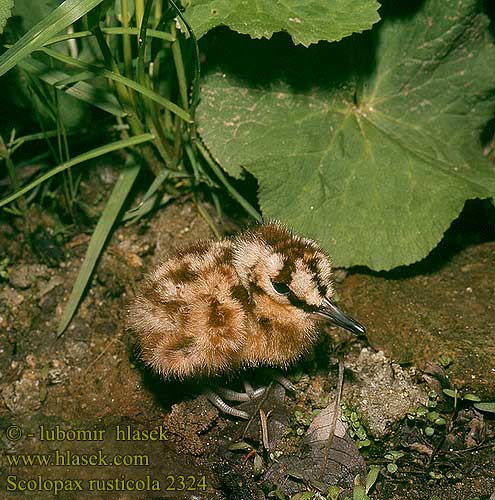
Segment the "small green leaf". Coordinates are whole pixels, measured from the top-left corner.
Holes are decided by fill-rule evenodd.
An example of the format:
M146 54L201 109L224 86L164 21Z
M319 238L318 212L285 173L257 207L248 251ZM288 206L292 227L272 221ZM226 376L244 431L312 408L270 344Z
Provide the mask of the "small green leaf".
M263 461L262 457L258 454L256 453L254 457L253 472L253 473L255 477L259 476L262 472L263 468Z
M463 398L465 400L476 402L478 402L482 400L477 395L470 393L468 393L464 395Z
M438 479L436 480L443 478L443 474L441 472L437 471L430 471L429 474L433 479Z
M427 412L427 409L423 406L419 406L416 410L416 414L418 417L422 417L426 416Z
M314 494L315 493L306 491L307 492L301 492L297 493L291 497L291 500L312 500L314 496Z
M389 460L395 461L403 457L404 455L404 453L400 451L394 450L393 450L386 454L385 453L385 458Z
M359 449L370 446L371 445L371 441L368 439L362 439L364 440L360 440L356 441L356 444Z
M424 431L427 436L432 437L435 432L435 430L431 427L426 427Z
M366 482L365 489L367 495L371 489L376 482L381 469L381 467L377 465L371 465L368 474L366 478Z
M361 485L355 485L353 491L353 500L370 500L368 496L367 496L365 492L365 488Z
M452 363L452 359L448 356L444 354L443 354L439 357L438 362L442 367L446 368Z
M275 498L278 500L287 500L287 499L286 495L277 488L277 489L269 493L268 496L270 498Z
M495 411L495 402L480 402L474 404L474 407L479 410L494 413Z
M338 500L338 498L341 492L343 491L342 488L336 485L329 486L327 494L328 500Z
M228 449L232 451L242 450L244 451L251 450L253 449L252 445L242 441L234 443L230 445L229 445Z
M388 472L393 474L394 473L398 470L398 466L394 463L389 463L388 465L387 463L387 468Z
M448 396L453 398L458 397L458 395L457 390L447 389L443 389L443 393Z
M433 422L439 418L440 416L438 412L428 412L427 417L430 422Z

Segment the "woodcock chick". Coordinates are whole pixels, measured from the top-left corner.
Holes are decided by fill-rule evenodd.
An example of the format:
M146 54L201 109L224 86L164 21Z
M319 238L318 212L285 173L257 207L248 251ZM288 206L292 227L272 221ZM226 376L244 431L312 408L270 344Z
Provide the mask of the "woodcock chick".
M331 261L316 242L296 235L277 222L268 222L230 239L200 241L175 253L171 258L154 269L145 279L138 293L129 306L127 317L127 327L137 334L143 361L164 378L207 377L229 373L245 368L263 365L285 367L310 350L318 335L318 322L324 320L347 329L356 334L365 334L365 328L336 307L332 300L333 291ZM214 397L209 398L223 410L237 416L246 417L244 413L234 409Z

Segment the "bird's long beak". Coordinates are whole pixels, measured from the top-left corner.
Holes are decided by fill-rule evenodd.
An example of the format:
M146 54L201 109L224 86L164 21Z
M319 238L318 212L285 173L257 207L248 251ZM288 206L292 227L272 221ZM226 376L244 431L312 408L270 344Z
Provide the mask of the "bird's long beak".
M331 323L346 329L357 335L364 335L366 331L365 327L338 308L331 300L324 298L323 305L313 314L320 319L325 320Z

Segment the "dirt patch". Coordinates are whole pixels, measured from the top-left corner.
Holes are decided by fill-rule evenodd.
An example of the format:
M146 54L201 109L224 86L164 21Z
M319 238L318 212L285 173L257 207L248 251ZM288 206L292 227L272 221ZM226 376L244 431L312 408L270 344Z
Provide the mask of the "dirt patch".
M347 279L342 299L367 326L367 335L372 346L383 351L391 358L402 364L414 364L423 370L427 364L445 354L453 360L449 372L453 386L476 392L482 397L491 398L495 392L495 242L488 242L466 248L435 272L397 279L367 275L353 275Z

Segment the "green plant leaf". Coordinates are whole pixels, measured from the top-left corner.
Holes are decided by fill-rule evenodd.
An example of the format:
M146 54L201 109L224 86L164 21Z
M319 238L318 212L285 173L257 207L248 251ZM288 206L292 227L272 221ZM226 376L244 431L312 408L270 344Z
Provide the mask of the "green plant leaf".
M481 401L480 397L475 394L469 393L468 393L463 396L464 401L465 400L466 400L474 402L479 402Z
M7 21L11 15L13 7L14 7L14 1L12 0L0 0L0 34L2 33Z
M60 0L38 0L33 2L32 0L15 0L15 6L13 11L13 15L18 16L22 18L22 25L25 31L30 29L57 8L61 4Z
M294 43L308 46L321 40L336 41L357 32L361 32L368 29L380 19L377 10L380 6L375 0L335 0L331 2L323 0L308 0L304 2L297 0L274 1L270 0L259 0L255 2L220 0L192 0L186 10L186 15L198 38L214 27L224 25L242 34L248 34L253 38L270 38L274 32L284 31L291 35Z
M376 482L381 469L381 466L376 465L372 465L369 467L369 471L366 478L365 491L367 495Z
M46 41L58 34L104 0L65 0L62 4L47 16L34 26L12 47L0 56L0 76L7 72L24 58L32 52L42 47Z
M134 182L139 172L140 165L129 161L125 168L122 170L93 233L83 262L80 269L60 322L57 332L58 337L62 334L69 324L76 310L93 271L99 256Z
M495 402L480 402L478 403L474 403L474 407L479 410L488 412L495 413Z
M459 394L456 390L448 389L443 389L443 393L452 398L456 397L460 399Z
M492 197L495 193L495 178L492 167L482 153L479 133L492 117L494 102L495 72L486 69L495 67L495 49L488 30L488 21L476 0L427 0L418 7L393 4L378 27L370 34L354 36L337 44L321 44L311 49L295 48L282 60L280 43L245 41L231 35L229 50L237 58L210 61L211 73L204 78L201 104L198 109L199 131L212 156L232 175L239 176L242 167L258 178L260 203L264 216L283 220L299 232L320 241L339 266L365 265L375 270L388 269L420 260L437 244L453 219L457 217L467 199ZM283 74L272 69L274 65L284 67Z

